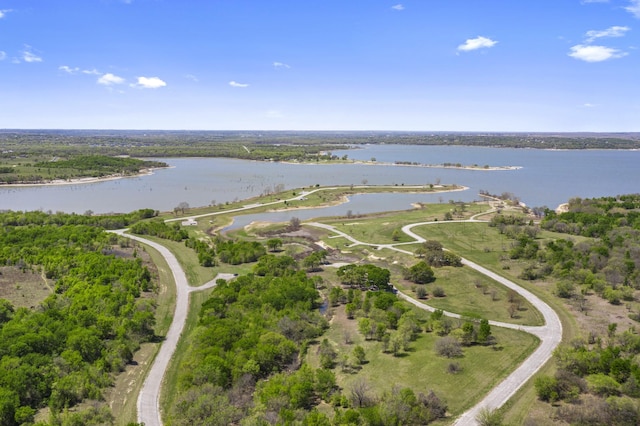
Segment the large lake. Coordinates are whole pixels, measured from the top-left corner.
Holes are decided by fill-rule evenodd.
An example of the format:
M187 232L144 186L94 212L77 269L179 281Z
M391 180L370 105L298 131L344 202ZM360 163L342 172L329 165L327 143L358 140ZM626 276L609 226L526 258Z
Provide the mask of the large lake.
M278 186L288 189L315 185L386 184L426 184L438 182L468 186L467 191L433 195L399 194L355 196L348 204L314 212L295 212L302 219L314 216L345 214L347 210L357 213L409 208L412 202L472 201L478 199L480 189L499 194L509 191L529 206L548 206L553 208L573 197L596 197L640 192L640 151L600 150L562 151L523 149L434 146L370 145L355 150L333 151L340 156L346 154L349 158L390 163L404 161L428 164L459 163L463 165L517 166L521 169L493 171L355 164L329 165L303 165L208 158L190 158L162 159L173 167L157 171L153 175L94 183L54 186L0 187L0 210L45 210L83 213L90 210L96 213L127 212L141 208L151 208L168 212L183 201L194 207L252 197Z

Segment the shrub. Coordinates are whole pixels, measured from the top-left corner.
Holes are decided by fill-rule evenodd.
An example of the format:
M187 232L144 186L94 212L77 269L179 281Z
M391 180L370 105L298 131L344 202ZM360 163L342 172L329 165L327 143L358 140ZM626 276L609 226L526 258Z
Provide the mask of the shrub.
M448 358L453 358L462 356L462 349L461 345L459 341L453 337L445 336L436 341L435 346L435 350L438 355L447 357Z
M432 292L434 297L445 297L446 295L444 290L442 287L436 286L433 290Z

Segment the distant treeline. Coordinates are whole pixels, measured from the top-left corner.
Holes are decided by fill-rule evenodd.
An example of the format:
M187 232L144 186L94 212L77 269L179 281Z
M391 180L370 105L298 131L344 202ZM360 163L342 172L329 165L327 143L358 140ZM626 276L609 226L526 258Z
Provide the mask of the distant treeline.
M3 157L10 155L31 155L35 154L64 155L90 152L94 154L113 155L129 155L143 157L199 156L281 160L304 159L309 156L330 156L331 149L345 149L354 145L375 144L446 145L552 149L640 149L640 133L476 133L434 132L348 132L226 131L136 131L62 130L6 130L0 133L0 150Z

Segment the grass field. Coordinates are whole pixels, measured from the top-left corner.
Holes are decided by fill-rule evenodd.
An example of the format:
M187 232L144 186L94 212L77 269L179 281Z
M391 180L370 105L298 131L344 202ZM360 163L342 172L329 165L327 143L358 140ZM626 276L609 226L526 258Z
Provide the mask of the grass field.
M430 389L447 402L451 415L458 415L471 406L490 389L509 373L533 351L538 344L537 338L526 333L492 327L492 333L497 339L497 347L473 346L464 349L464 356L460 358L450 359L436 355L433 348L438 336L432 333L422 333L410 346L410 351L397 357L382 352L381 343L376 341L366 341L357 330L357 321L346 319L343 307L334 308L330 328L323 338L327 338L339 354L350 354L356 344L365 348L367 363L360 368L343 371L336 369L337 380L344 393L348 395L351 384L358 379L365 378L372 388L372 394L390 391L393 386L410 387L416 392L427 393ZM312 346L308 352L308 358L311 365L317 366L319 362L317 358L316 347ZM448 365L453 362L458 363L462 370L456 374L448 374ZM345 332L350 336L352 343L345 343Z
M426 392L432 389L448 403L450 413L455 416L468 408L511 371L534 350L538 343L536 338L525 333L493 327L492 331L498 342L496 347L473 346L466 348L463 358L451 360L437 356L432 348L438 337L428 333L421 333L408 352L396 357L381 352L380 342L364 341L355 328L356 321L347 320L338 308L326 336L341 353L349 354L355 344L364 345L368 362L360 368L338 373L339 384L346 390L356 378L366 377L376 392L389 391L391 383L411 387L418 392ZM485 223L458 223L443 221L444 215L456 208L455 219L466 218L488 209L488 204L467 205L462 212L460 206L449 204L435 204L407 211L354 218L328 218L315 220L330 224L360 240L376 244L389 244L411 240L401 234L398 239L397 231L405 224L426 221L439 221L434 225L415 227L413 231L425 238L441 241L446 248L520 284L547 300L561 316L567 337L577 336L576 323L561 302L552 295L550 283L531 283L516 279L524 264L508 259L507 255L511 242ZM522 324L541 325L541 315L525 301L512 318L508 308L506 289L468 268L435 268L437 282L427 285L428 294L436 284L444 289L447 297L429 297L426 303L438 308L466 315ZM345 238L332 236L330 232L313 228L310 233L331 249L336 249L334 257L350 262L371 262L392 270L392 283L410 295L414 285L401 279L402 266L409 266L417 261L416 257L388 249L377 250L367 246L354 246ZM253 265L230 266L222 265L215 268L202 268L197 265L195 255L181 243L168 243L183 265L192 286L209 281L218 271L244 273L251 271ZM517 424L527 417L533 408L545 416L544 406L536 402L532 384L528 383L503 410L508 420ZM190 331L195 327L199 308L209 292L192 294L192 307L187 326L171 368L166 377L165 389L176 389L179 372L177 366L188 344ZM224 215L200 220L194 235L204 236L208 229L221 226L229 220ZM246 228L233 233L235 238L264 240L254 230ZM333 268L326 268L321 274L327 283L335 286L338 282ZM162 407L169 407L176 392L162 392ZM454 375L446 371L450 362L458 362L462 371ZM310 346L307 356L310 363L317 365L315 350ZM327 202L329 196L325 193L322 198L305 200L312 202ZM348 333L354 341L349 346L343 341ZM416 244L401 246L410 251L415 250ZM555 236L540 233L541 241ZM554 368L548 364L545 370ZM237 205L251 204L246 201Z
M445 291L446 297L436 297L430 296L423 302L435 308L468 316L525 325L542 325L544 321L540 313L529 303L522 298L520 308L512 315L509 310L511 304L508 299L507 289L501 285L468 267L444 267L435 269L436 281L425 286L429 295L436 285ZM404 282L397 286L410 294L408 290L419 285Z

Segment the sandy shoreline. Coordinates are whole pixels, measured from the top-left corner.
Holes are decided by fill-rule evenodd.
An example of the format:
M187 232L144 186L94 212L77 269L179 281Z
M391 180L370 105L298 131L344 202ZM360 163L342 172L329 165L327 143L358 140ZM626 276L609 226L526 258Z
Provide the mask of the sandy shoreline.
M440 168L447 169L469 170L476 171L509 171L522 169L522 166L490 166L486 167L482 166L467 166L463 165L459 166L440 164L410 164L398 163L378 162L358 161L354 161L354 164L377 165L387 166L406 167Z
M144 169L139 173L131 175L123 175L119 174L101 177L93 177L79 178L64 180L56 180L38 183L0 183L0 187L22 187L45 186L55 186L72 185L96 183L127 178L132 178L152 175L155 168L150 169Z
M303 166L308 165L314 166L321 165L325 166L336 165L353 164L371 166L400 167L412 167L431 168L452 169L478 171L508 171L519 170L523 168L522 166L490 166L486 167L482 166L468 166L463 165L459 166L440 164L420 164L398 163L357 160L351 160L347 162L324 162L320 163L291 161L280 161L281 163L288 164L299 165Z
M281 163L299 165L312 165L353 164L373 166L383 166L436 168L481 171L510 171L522 169L522 166L492 166L488 167L474 166L455 166L440 164L441 165L425 164L403 164L384 162L376 162L355 160L348 163L324 163L320 164L309 162L281 161ZM102 177L91 177L62 180L63 179L36 183L0 183L0 187L20 187L43 186L55 186L85 184L96 183L126 178L140 177L145 176L152 175L154 168L146 169L135 175L113 175ZM259 160L250 160L254 162ZM175 166L171 166L167 168L172 168Z

